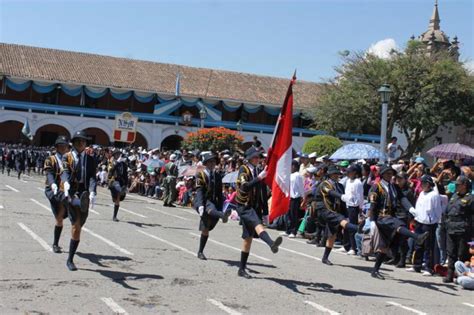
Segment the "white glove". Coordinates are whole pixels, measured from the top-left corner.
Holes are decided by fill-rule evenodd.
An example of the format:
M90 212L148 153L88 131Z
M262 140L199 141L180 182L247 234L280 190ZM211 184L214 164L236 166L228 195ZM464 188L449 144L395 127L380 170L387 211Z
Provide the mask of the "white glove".
M204 212L204 206L200 206L199 208L198 206L198 212L200 216L202 216Z
M264 169L264 170L259 173L258 177L261 181L262 180L267 176L267 168Z
M58 187L54 182L52 185L51 183L51 188L53 192L54 195L56 195L58 191Z
M350 198L348 196L344 195L342 195L341 198L342 201L346 203L348 202Z
M416 217L416 209L413 207L412 206L409 210L410 213L415 217Z
M69 197L69 192L70 186L69 182L65 182L63 186L64 186L64 193L65 197Z

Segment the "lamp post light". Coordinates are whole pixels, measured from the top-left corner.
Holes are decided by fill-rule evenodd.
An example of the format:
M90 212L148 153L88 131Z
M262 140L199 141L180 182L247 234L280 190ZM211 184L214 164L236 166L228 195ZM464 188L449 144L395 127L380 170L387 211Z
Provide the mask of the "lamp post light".
M239 120L236 124L236 128L240 134L242 132L243 128L241 120Z
M387 143L386 141L388 112L388 105L392 91L389 84L383 84L378 90L378 92L381 98L382 102L382 110L381 123L380 146L380 150L383 154L383 156L382 160L385 161L385 155Z
M183 123L187 126L191 123L192 119L192 114L188 111L187 111L183 113L182 117Z
M203 106L199 112L200 117L201 121L201 128L204 128L204 121L207 117L207 112Z

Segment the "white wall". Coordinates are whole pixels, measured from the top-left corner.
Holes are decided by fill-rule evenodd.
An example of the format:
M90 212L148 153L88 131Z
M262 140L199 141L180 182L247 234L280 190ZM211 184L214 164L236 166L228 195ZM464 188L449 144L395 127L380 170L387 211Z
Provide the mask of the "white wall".
M26 112L7 110L0 110L0 123L8 120L18 121L22 123L28 119L33 136L38 129L45 125L52 124L63 126L71 135L77 131L92 127L101 129L107 133L111 142L113 141L112 134L114 127L114 119L85 118L85 117L48 114ZM183 137L189 132L193 131L197 131L198 127L192 127L177 125L171 125L147 123L139 122L137 128L139 133L143 135L147 142L150 148L160 147L162 140L171 135L179 135ZM244 138L244 142L253 142L253 138L256 134L266 149L269 146L272 138L272 134L256 133L243 131L242 134ZM293 138L293 147L296 151L300 151L307 138L295 136Z

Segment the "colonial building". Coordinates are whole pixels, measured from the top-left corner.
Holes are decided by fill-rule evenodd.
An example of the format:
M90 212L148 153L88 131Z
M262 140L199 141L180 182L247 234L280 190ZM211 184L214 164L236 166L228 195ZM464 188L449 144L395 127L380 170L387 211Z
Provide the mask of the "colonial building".
M440 52L446 52L452 55L457 61L460 55L459 48L459 42L456 35L451 42L448 35L442 31L440 25L440 17L438 5L438 1L436 0L434 6L432 14L428 25L428 29L417 38L413 36L410 39L419 41L423 43L427 54L434 57ZM421 153L426 157L430 159L430 156L426 155L426 151L432 147L442 143L454 143L456 142L468 145L474 147L474 128L463 126L456 126L450 123L445 127L440 127L436 135L427 140ZM405 135L397 130L395 130L393 135L399 137L399 143L403 146L407 146L407 141Z
M448 52L458 61L459 55L459 42L457 36L454 36L453 40L450 42L449 38L440 28L440 20L438 8L438 1L436 0L431 18L429 22L428 29L416 39L420 41L426 46L426 53L431 56L443 51ZM413 35L411 38L413 41L415 38Z
M131 111L138 119L136 146L176 148L183 137L189 132L204 127L222 126L239 131L248 143L256 134L266 147L270 144L273 131L290 79L284 79L218 70L206 69L59 50L0 43L0 142L30 141L20 133L23 124L28 120L33 138L33 145L50 145L59 134L70 135L84 128L96 144L109 145L113 140L115 114ZM304 113L317 103L322 85L298 80L294 88L294 150L300 150L306 138L323 132L309 129L310 121L306 119ZM369 135L356 135L343 133L338 136L345 141L358 141L377 142L380 137Z

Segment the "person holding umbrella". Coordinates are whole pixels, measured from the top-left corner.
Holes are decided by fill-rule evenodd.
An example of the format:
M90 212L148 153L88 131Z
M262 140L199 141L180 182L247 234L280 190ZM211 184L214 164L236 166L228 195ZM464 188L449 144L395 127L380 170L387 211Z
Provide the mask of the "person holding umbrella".
M44 164L44 170L46 174L45 190L45 194L51 205L51 210L55 217L56 221L54 232L54 239L52 247L54 253L61 253L62 250L59 246L59 241L63 226L63 219L67 217L63 202L64 200L64 193L59 190L61 180L60 176L62 168L62 158L65 153L69 151L69 142L66 136L59 136L55 142L55 146L56 152L52 155L46 158Z
M200 171L196 174L196 195L194 201L193 206L200 216L200 224L199 229L201 232L200 243L197 257L202 260L207 260L203 252L210 232L214 229L220 218L223 223L227 223L229 217L232 211L228 208L224 213L222 210L224 201L222 191L222 178L220 173L215 171L217 159L215 155L211 153L209 153L202 156L202 163L205 167L205 169Z

